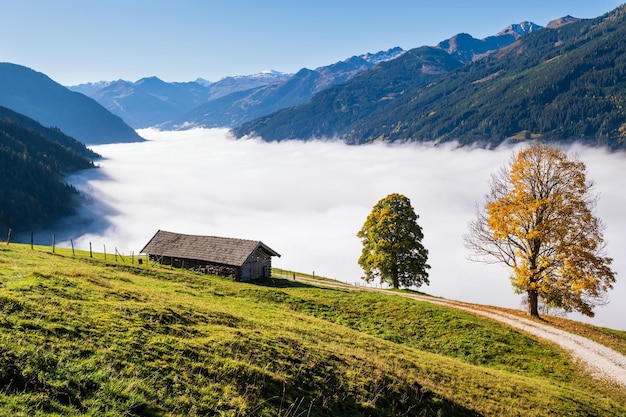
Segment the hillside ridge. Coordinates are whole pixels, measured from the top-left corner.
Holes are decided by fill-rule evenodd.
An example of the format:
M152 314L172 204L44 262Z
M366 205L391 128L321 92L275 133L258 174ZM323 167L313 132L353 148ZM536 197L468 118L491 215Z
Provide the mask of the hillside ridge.
M244 283L145 262L139 265L136 259L64 248L36 247L12 243L0 246L0 339L0 381L6 388L0 391L0 415L194 416L220 414L243 415L376 416L407 414L430 416L570 415L575 416L626 414L626 390L590 378L561 349L503 325L468 313L427 302L376 292L326 288L308 284L300 280L275 278L264 281ZM626 345L626 334L616 333Z
M571 354L574 360L581 361L593 376L602 380L609 380L626 388L626 355L600 343L583 336L569 332L527 317L522 317L507 312L500 308L486 305L480 305L459 301L417 294L412 292L401 292L373 287L357 287L329 280L322 280L298 275L299 280L316 285L334 288L343 288L353 290L374 291L391 295L395 295L466 311L498 322L557 344Z

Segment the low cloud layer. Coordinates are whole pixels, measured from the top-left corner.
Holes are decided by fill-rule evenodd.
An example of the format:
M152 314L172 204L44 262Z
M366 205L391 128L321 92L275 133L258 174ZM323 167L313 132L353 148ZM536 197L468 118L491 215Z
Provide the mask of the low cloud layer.
M141 131L147 142L98 146L93 149L104 156L99 168L71 177L71 181L93 201L73 224L78 225L70 237L78 247L88 248L90 241L97 247L115 247L122 253L138 253L158 229L191 234L203 234L261 240L283 256L273 261L276 267L331 277L348 282L361 282L362 272L357 263L362 245L356 235L375 203L390 193L401 193L410 198L425 234L424 244L429 251L430 285L420 290L441 297L514 308L520 308L521 296L514 294L508 280L509 271L503 267L469 262L462 238L475 214L475 204L483 202L490 176L511 158L512 148L491 150L445 147L434 148L417 144L350 146L335 142L297 142L267 143L257 140L234 140L222 129L177 132ZM602 150L576 146L567 150L577 152L587 165L589 178L595 180L600 197L597 213L607 224L608 255L613 257L618 283L610 295L612 302L606 307L598 308L592 323L626 330L626 285L620 282L626 275L626 262L621 255L626 247L626 219L622 212L626 202L623 171L626 161L625 153L610 154Z

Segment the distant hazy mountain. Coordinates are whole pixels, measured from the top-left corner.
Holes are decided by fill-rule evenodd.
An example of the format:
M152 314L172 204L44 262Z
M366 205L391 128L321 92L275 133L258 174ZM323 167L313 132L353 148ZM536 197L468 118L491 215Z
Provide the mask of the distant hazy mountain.
M159 127L167 129L184 129L194 127L232 127L257 117L269 114L277 110L305 103L317 93L337 84L343 83L357 74L372 68L378 64L398 57L404 52L401 48L397 47L384 51L355 56L336 63L311 70L304 68L287 80L243 91L238 91L210 101L194 109L190 112Z
M27 228L24 232L32 231L34 227L49 225L54 219L73 213L73 199L77 191L63 182L63 175L74 171L93 167L92 158L99 156L87 149L85 145L64 134L60 130L47 128L27 117L4 107L0 107L0 197L0 226L1 230Z
M344 82L356 74L387 60L392 59L403 53L402 48L393 48L389 50L352 57L347 60L313 70L303 69L296 74L287 74L275 71L267 71L252 75L226 77L216 82L211 82L200 78L193 82L183 83L170 83L164 82L155 77L145 78L135 82L120 80L111 82L90 83L67 87L72 90L88 95L97 101L112 113L117 115L134 128L157 126L163 129L184 129L192 127L232 127L259 116L268 114L279 109L305 103L316 93L333 85Z
M188 111L206 101L207 97L207 88L195 82L179 83L171 83L165 82L156 77L150 77L141 79L133 83L121 80L111 83L102 89L89 95L111 112L119 116L134 128L142 128L156 125Z
M250 75L226 77L216 82L205 84L209 90L209 100L214 100L229 94L275 84L283 82L291 78L294 75L271 70L273 71L266 71L256 74Z
M337 137L352 143L363 143L377 140L394 141L458 141L465 143L497 144L507 139L579 140L616 147L626 147L626 118L623 105L626 100L626 9L625 5L598 19L580 20L569 17L557 21L551 27L522 36L512 44L466 64L460 64L456 67L434 66L433 76L428 78L425 71L436 56L432 50L448 51L451 46L435 48L424 47L409 51L399 58L356 76L344 84L319 93L308 104L283 110L247 123L233 130L239 136L254 134L269 140L302 139L318 137ZM449 58L460 55L453 51Z
M87 96L90 96L114 83L116 81L99 81L97 82L90 82L72 86L68 86L66 87L72 91L78 92Z
M231 93L279 82L288 79L290 75L274 71L269 71L253 75L229 77L213 83L206 80L199 79L194 82L165 82L156 77L143 78L135 82L121 80L110 82L103 82L83 84L67 88L87 95L94 99L112 113L120 117L133 128L143 128L163 124L179 117L207 101L218 98Z
M59 127L63 132L87 144L141 141L141 137L118 117L112 114L94 100L82 94L71 91L52 80L47 76L26 67L9 63L0 63L0 105L4 106L33 119L45 126Z

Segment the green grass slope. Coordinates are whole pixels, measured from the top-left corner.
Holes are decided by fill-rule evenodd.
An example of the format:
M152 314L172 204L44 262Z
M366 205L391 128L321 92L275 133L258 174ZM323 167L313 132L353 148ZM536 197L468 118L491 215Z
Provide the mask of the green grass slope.
M469 314L395 296L356 291L312 287L299 282L280 279L251 284L145 264L89 258L88 254L51 253L48 248L0 244L0 415L23 416L525 416L626 416L626 392L590 378L574 365L562 351L509 328Z

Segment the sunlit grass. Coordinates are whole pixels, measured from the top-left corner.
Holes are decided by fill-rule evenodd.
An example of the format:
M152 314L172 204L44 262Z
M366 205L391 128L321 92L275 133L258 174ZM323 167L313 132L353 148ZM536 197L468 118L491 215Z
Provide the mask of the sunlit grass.
M276 278L253 284L172 269L146 262L140 264L82 252L10 244L0 246L0 385L0 415L118 416L259 415L265 416L394 415L519 415L530 416L557 415L626 415L626 393L590 379L560 350L507 327L464 313L396 296L312 287L296 280Z

